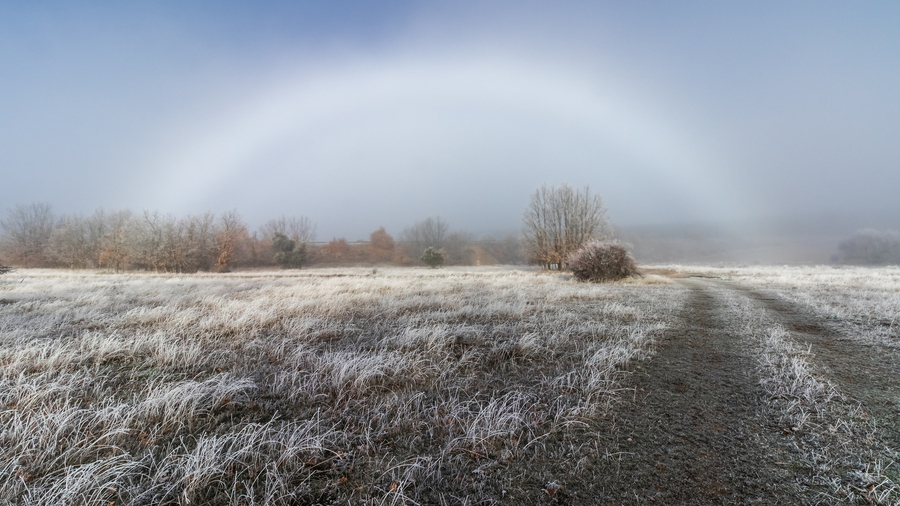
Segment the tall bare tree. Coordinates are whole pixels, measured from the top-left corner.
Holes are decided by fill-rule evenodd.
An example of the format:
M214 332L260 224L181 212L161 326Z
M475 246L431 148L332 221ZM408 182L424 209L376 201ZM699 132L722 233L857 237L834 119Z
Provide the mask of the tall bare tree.
M407 243L413 243L422 247L423 252L426 247L432 247L436 249L443 247L449 230L449 223L439 216L437 217L430 217L418 222L402 231L400 235L400 241Z
M216 234L217 255L215 268L219 272L226 272L230 271L232 265L240 255L238 250L242 243L242 239L248 235L247 229L240 216L235 209L220 216Z
M271 220L261 227L261 231L264 239L271 241L277 232L298 244L307 244L315 240L316 226L307 216L293 217L288 217L284 215L277 219Z
M135 221L130 211L125 210L104 215L105 228L97 261L99 266L113 267L116 273L125 269L136 250L130 241L137 235L133 232L136 227Z
M612 230L600 197L592 194L587 186L580 190L576 190L565 184L558 188L544 185L533 193L524 217L523 242L529 262L548 268L564 269L570 255L589 240L596 239L608 239L611 235Z
M12 261L29 267L49 265L48 248L55 223L55 218L49 204L41 203L34 203L29 205L17 205L8 211L6 219L0 221L0 226L3 230L2 244L3 248Z
M419 261L427 248L431 248L437 251L444 247L446 242L449 230L449 226L448 222L438 215L437 217L429 217L416 223L411 226L404 229L399 236L399 240L405 253L410 260Z
M80 215L63 216L55 226L48 243L47 256L55 262L71 268L83 268L88 266L91 261L90 241L87 220Z

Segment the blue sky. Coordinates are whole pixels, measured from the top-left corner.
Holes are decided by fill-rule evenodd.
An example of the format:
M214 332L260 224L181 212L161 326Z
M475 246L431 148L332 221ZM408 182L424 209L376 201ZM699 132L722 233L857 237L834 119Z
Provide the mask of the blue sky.
M793 216L852 214L861 225L900 214L894 190L900 186L900 34L900 4L889 2L564 2L266 2L0 2L0 165L5 181L0 190L0 207L37 201L50 202L58 213L89 213L98 206L179 214L237 208L253 226L281 214L306 215L319 224L319 237L358 239L382 225L394 233L425 216L442 215L455 227L478 233L517 230L529 193L541 183L587 185L604 197L614 224L630 225L700 221L775 220Z

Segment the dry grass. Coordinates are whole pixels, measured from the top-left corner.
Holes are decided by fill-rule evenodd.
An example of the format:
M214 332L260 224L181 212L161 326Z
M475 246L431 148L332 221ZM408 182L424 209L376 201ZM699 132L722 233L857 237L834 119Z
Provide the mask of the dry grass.
M0 502L27 504L275 504L361 502L376 504L496 502L529 472L543 483L554 483L552 473L574 472L546 441L558 434L585 434L592 422L608 412L626 364L649 357L655 340L684 302L684 289L657 277L642 282L596 285L574 283L565 276L510 269L359 269L265 272L175 277L147 274L111 275L94 272L24 270L0 280Z
M815 350L799 344L795 336L747 296L722 285L716 293L728 303L730 314L728 318L751 343L759 362L759 372L773 418L788 433L795 433L791 443L800 463L809 471L807 484L824 488L828 492L822 498L823 503L848 502L883 504L897 504L900 499L900 473L896 463L900 460L900 451L880 436L878 422L867 414L863 407L840 390L827 371L815 364ZM698 274L736 282L773 296L784 298L817 316L819 320L834 327L841 336L867 344L897 345L891 339L890 324L886 330L883 322L895 319L900 311L900 270L895 268L757 267L751 268L703 268ZM694 266L684 271L698 271Z
M761 289L799 304L822 319L842 328L844 334L860 341L894 347L900 347L900 273L900 267L785 266L774 267L713 268L679 267L681 272L694 272L736 281L745 285Z

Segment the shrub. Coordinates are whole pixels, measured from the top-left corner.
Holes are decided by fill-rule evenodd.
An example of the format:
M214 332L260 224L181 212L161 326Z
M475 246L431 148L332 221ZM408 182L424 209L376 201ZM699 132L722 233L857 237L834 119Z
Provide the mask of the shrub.
M289 239L283 234L275 232L272 243L273 255L274 262L283 268L301 268L306 261L307 255L306 247L304 243L296 244L294 240Z
M423 262L433 268L436 268L444 263L444 255L439 251L433 248L429 247L425 251L421 258Z
M1 263L0 264L0 275L5 274L12 271L12 268L8 266L6 266Z
M592 241L583 246L570 256L569 265L575 277L581 281L601 282L615 280L639 275L635 261L628 253L625 247L616 242Z

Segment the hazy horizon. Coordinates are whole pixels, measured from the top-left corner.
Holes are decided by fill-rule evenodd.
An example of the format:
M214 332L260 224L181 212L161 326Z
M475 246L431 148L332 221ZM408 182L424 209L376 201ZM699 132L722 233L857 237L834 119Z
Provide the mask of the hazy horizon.
M627 228L692 223L754 224L758 229L808 221L810 230L845 216L846 227L898 226L900 215L895 194L900 184L900 97L900 6L892 3L845 4L836 2L727 4L699 2L673 4L472 2L440 6L423 2L231 3L156 3L52 2L0 7L0 60L4 94L0 94L0 163L3 167L0 207L47 201L58 214L91 213L95 208L152 210L179 215L237 209L253 228L282 214L308 216L317 226L319 239L364 239L381 225L393 234L427 216L442 216L455 228L479 234L518 230L528 197L540 184L586 186L603 197L614 225Z

